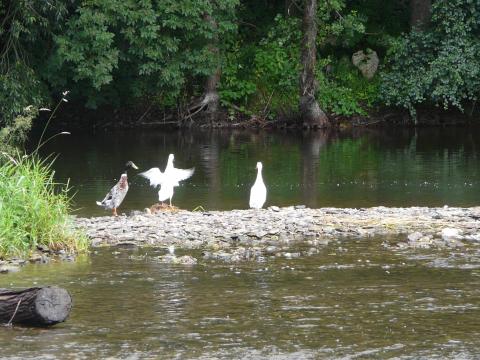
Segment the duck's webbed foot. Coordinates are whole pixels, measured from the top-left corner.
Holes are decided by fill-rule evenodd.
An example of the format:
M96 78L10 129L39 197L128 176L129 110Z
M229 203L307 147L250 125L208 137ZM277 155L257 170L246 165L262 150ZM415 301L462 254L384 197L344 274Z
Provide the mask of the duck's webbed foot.
M117 211L117 209L115 208L113 208L113 216L117 217L118 216Z

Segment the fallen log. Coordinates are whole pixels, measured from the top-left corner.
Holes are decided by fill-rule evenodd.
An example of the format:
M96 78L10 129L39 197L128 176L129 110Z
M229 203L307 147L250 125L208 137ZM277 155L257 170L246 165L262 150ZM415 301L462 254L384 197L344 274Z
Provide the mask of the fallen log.
M0 289L0 322L8 325L16 323L19 324L25 324L37 326L47 326L56 324L65 321L69 314L72 307L72 300L70 295L66 289L53 286L52 287L32 288L21 290Z

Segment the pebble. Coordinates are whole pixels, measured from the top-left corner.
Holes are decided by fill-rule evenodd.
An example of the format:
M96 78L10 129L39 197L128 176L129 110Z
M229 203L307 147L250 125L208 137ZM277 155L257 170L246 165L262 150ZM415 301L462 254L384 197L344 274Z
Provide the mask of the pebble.
M303 205L285 207L271 206L268 209L196 212L182 211L150 214L143 212L134 212L132 216L87 218L75 218L76 227L84 229L91 240L92 247L118 245L163 247L170 244L182 249L209 249L203 254L203 259L216 259L227 262L244 261L263 261L264 257L281 256L297 256L289 248L300 242L307 242L312 249L320 249L328 245L330 241L342 238L357 239L376 235L387 236L404 234L406 240L391 246L387 240L384 247L401 248L439 248L462 246L464 241L480 242L480 222L471 220L479 217L479 208L464 209L449 207L433 208L421 207L399 208L378 207L357 209L331 208L311 209ZM306 250L305 255L314 254L313 250Z

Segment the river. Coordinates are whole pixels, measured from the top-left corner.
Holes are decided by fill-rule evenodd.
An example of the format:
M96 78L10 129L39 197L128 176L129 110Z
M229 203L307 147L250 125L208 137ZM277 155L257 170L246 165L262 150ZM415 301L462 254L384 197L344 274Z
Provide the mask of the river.
M74 297L74 307L68 321L48 329L25 328L20 326L0 330L1 359L106 358L143 359L315 359L322 358L361 359L384 358L409 359L476 359L480 357L480 246L438 250L388 249L382 244L389 238L374 238L334 240L313 256L291 259L279 257L260 262L248 261L233 264L202 259L200 252L193 252L200 262L193 266L163 264L156 259L167 249L149 248L98 248L72 262L54 262L48 265L30 264L19 272L0 276L0 287L17 288L53 284L67 288ZM230 131L179 132L117 132L59 137L42 149L44 154L59 153L54 166L58 181L69 179L74 189L76 214L84 217L105 214L95 205L115 182L128 159L145 169L154 166L164 167L168 153L175 153L177 167L196 167L195 175L175 191L174 203L182 208L230 209L247 207L249 189L255 178L255 162L264 162L264 175L268 188L268 205L304 204L311 207L332 206L342 207L432 205L470 206L479 204L480 161L477 149L480 133L467 129L374 130L348 134L301 134ZM156 193L142 178L130 173L130 190L120 212L140 210L156 202Z

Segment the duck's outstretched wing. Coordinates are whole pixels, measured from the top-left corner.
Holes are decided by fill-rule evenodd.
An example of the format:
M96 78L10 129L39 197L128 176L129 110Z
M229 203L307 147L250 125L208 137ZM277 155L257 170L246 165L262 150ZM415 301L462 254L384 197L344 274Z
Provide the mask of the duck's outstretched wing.
M173 182L177 183L180 181L185 180L189 178L194 174L195 170L195 168L187 169L181 169L173 168L171 171L171 178Z
M165 174L161 172L159 168L155 167L148 170L139 174L140 175L146 178L150 181L150 185L154 187L155 187L162 184L166 180L164 175Z

